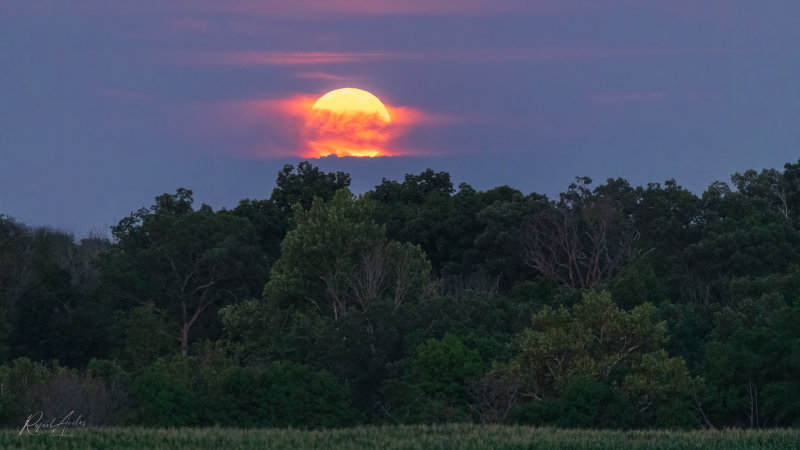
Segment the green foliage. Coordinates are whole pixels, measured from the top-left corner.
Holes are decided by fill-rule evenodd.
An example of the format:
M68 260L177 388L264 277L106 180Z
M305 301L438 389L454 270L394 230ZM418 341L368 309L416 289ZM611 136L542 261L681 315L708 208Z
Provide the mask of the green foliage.
M88 237L76 242L73 235L46 228L31 228L0 214L0 361L20 357L46 360L57 358L70 365L82 366L94 355L108 355L110 341L106 328L111 317L107 307L97 295L98 273L93 264L99 253L110 245L107 239L99 237Z
M634 191L626 181L621 179L609 179L606 184L591 188L592 178L579 177L554 201L540 200L532 212L525 217L521 240L526 264L542 275L574 289L585 289L613 276L637 253L635 244L640 236L631 219Z
M93 358L87 365L86 372L92 376L106 379L127 378L128 374L124 370L116 361L97 359Z
M253 224L259 247L266 260L262 273L256 275L259 279L264 280L268 279L269 269L280 254L280 245L289 229L290 214L284 211L277 206L274 200L270 199L256 200L249 199L241 201L230 213L235 216L246 219Z
M616 306L607 292L587 291L582 302L569 309L562 307L556 310L547 306L531 318L532 325L514 338L514 345L517 350L513 363L522 373L534 378L543 386L556 387L564 378L568 379L578 376L593 379L608 379L617 365L631 358L659 348L666 340L666 324L653 321L655 309L651 304L643 304L627 313Z
M703 380L692 378L682 358L670 358L665 350L660 350L641 355L641 360L635 364L631 364L630 372L626 374L620 386L621 395L627 400L626 404L636 408L639 414L639 423L651 424L660 428L693 428L697 423L692 410L691 402L696 390L695 386Z
M472 415L468 407L467 387L471 381L482 373L484 364L478 351L469 349L465 345L455 334L448 332L440 339L429 339L418 347L410 364L409 371L404 377L387 380L380 388L382 400L379 404L383 413L393 422L407 423L456 422L472 420Z
M618 305L625 309L631 309L643 303L659 304L667 300L666 288L655 272L652 266L642 261L635 261L626 265L619 274L609 281L607 289Z
M127 367L132 370L139 370L154 362L160 357L176 353L179 342L168 330L168 325L163 313L155 312L151 306L139 306L129 309L125 323L125 345L122 357Z
M461 340L452 333L446 333L444 337L440 340L431 339L419 347L411 364L412 376L423 392L434 397L439 396L452 402L465 396L464 389L468 380L482 372L483 365L480 355L476 350L467 349Z
M447 298L434 298L418 304L404 303L397 307L390 301L375 302L367 311L355 311L342 318L325 331L316 336L317 345L309 345L306 355L309 363L321 364L346 381L352 387L355 404L369 411L373 410L376 402L386 400L385 396L377 392L384 382L406 378L410 375L413 360L419 347L432 339L439 340L448 332L460 335L463 343L479 353L482 362L487 364L497 358L502 358L509 352L505 345L511 332L507 327L511 313L504 302L496 302L481 296L474 296L457 302ZM403 414L404 421L424 421L428 415ZM444 401L428 409L437 410L432 414L437 418L447 405ZM427 396L417 402L417 406L423 403L430 406L435 403L431 397ZM410 406L399 399L391 398L391 403L397 405L401 403L405 409ZM413 384L415 380L405 380Z
M117 366L112 374L111 363L103 364L94 360L94 369L81 373L76 370L59 366L57 362L47 365L24 358L19 358L7 365L0 365L0 425L18 427L24 422L26 417L33 415L40 411L44 414L62 419L72 412L74 420L79 415L99 426L119 423L118 419L127 405L128 394L126 378ZM104 374L101 366L105 366Z
M346 388L327 371L317 371L307 366L294 363L277 361L264 366L241 367L218 357L214 364L197 357L173 358L159 360L136 377L134 384L139 407L138 422L155 426L217 425L240 426L270 426L321 427L349 425L358 417L349 404L349 394Z
M754 318L749 314L745 316L725 334L717 332L715 338L706 344L706 358L702 373L710 386L706 398L712 421L736 424L742 426L787 426L797 424L796 410L800 375L800 359L796 356L800 347L800 330L796 327L800 317L800 301L793 306L782 306L775 310L763 312Z
M323 172L307 162L283 167L270 199L244 200L233 211L194 208L191 190L158 196L153 205L129 215L112 228L114 244L100 234L83 238L45 228L31 228L0 214L0 422L13 426L30 407L58 411L70 403L91 412L95 424L197 425L331 427L357 423L520 422L563 427L668 428L797 426L800 416L800 333L800 162L779 169L749 170L731 177L732 185L715 181L699 197L671 180L635 188L619 177L597 185L581 176L554 200L502 186L482 193L465 184L454 186L448 173L429 170L397 182L385 180L361 198L347 191L349 174ZM56 359L63 365L33 363Z
M407 378L387 379L380 388L382 400L377 403L382 413L375 419L380 423L401 423L405 424L418 423L435 423L448 421L452 420L453 407L448 408L444 400L434 398L425 394L419 385ZM451 417L446 417L446 413L451 413ZM458 414L464 411L457 411Z
M636 189L636 199L633 216L637 229L642 233L641 246L647 251L654 251L669 264L676 262L675 258L680 254L685 247L697 239L698 229L692 226L698 221L702 214L702 206L701 201L695 194L679 185L674 179L665 181L663 186L658 183L649 183L646 188L640 187Z
M696 371L705 358L704 347L714 328L714 314L717 308L710 308L702 305L666 302L659 304L657 314L658 320L663 321L667 324L670 338L664 347L670 354L682 357L690 369Z
M377 223L385 224L387 236L391 239L401 242L409 242L419 246L430 260L435 273L444 275L467 274L471 270L464 264L470 262L473 244L482 227L478 222L477 215L486 205L480 194L467 184L460 185L457 193L448 173L428 169L418 175L407 174L402 183L384 179L382 183L365 195L376 202L375 215Z
M486 206L475 215L480 231L475 237L469 263L493 278L499 278L507 288L529 277L522 250L521 232L524 219L544 198L535 194L526 197L520 192L505 186L484 192L483 199Z
M317 198L308 212L295 206L296 228L288 233L282 245L282 256L273 267L270 282L264 287L264 296L279 302L280 306L307 309L314 308L318 313L338 319L354 309L366 309L371 302L384 296L389 297L397 306L407 298L417 300L425 289L430 266L420 249L411 245L386 241L384 227L378 225L371 219L373 205L370 201L355 198L347 189L337 191L329 203Z
M192 191L180 189L174 195L166 194L158 197L150 209L140 209L111 229L118 241L102 261L104 275L115 296L133 303L147 306L163 315L170 323L170 329L177 330L176 337L180 339L182 354L188 355L191 334L215 336L219 329L215 312L218 307L244 296L251 295L259 288L258 275L264 272L265 256L259 251L258 242L252 222L225 211L215 212L206 204L196 211L192 209Z
M581 301L582 296L580 291L567 288L558 284L556 281L542 276L538 276L532 280L520 283L515 286L510 293L511 298L516 302L527 307L531 313L538 312L543 306L557 307L561 306L570 307ZM525 325L529 325L530 313L524 319Z
M257 242L267 261L258 277L264 282L268 279L270 266L278 259L282 242L286 234L293 226L293 207L296 205L305 210L309 209L315 196L329 202L337 190L350 186L350 175L341 172L326 173L304 160L295 167L287 163L277 175L276 185L269 199L255 200L251 199L243 200L231 211L233 215L247 219L253 224L257 238Z
M317 198L308 212L298 206L294 210L297 227L288 233L282 244L282 256L273 267L271 278L264 291L264 297L286 299L309 306L314 305L322 314L330 314L337 318L351 306L347 300L348 280L360 262L361 256L380 240L383 233L383 229L370 220L369 202L357 201L349 191L340 189L329 203Z
M782 171L774 169L763 169L760 173L750 169L741 174L736 173L730 177L738 192L749 198L762 200L769 205L770 209L787 220L792 221L792 203L797 197L797 186L792 184L791 175L787 178ZM791 165L787 164L787 169L791 169Z
M634 424L634 412L630 404L608 385L599 381L577 378L570 381L561 396L556 398L549 398L528 404L516 409L511 417L511 421L530 424L556 426L566 428L628 428Z
M311 207L314 198L320 198L326 201L331 200L337 191L348 188L351 182L349 174L341 172L331 173L322 172L319 168L313 166L307 160L298 164L297 168L288 164L277 174L276 187L273 191L270 199L288 218L291 214L295 205L299 204L302 209L307 210Z
M645 303L627 312L617 307L607 292L588 291L584 295L583 301L570 309L545 307L531 319L531 325L512 339L515 350L510 366L526 384L534 398L563 398L575 379L601 383L612 389L640 412L647 412L645 416L636 418L643 423L650 423L649 411L677 399L685 399L690 395L692 386L691 379L682 359L668 357L662 348L667 339L666 324L655 322L655 309L650 303Z
M139 406L139 417L137 422L147 425L169 427L195 425L199 424L200 403L193 386L193 376L197 375L197 366L194 360L189 358L173 358L160 360L146 369L134 379L134 390Z
M731 294L733 303L737 303L742 301L747 298L759 298L766 294L778 294L781 304L792 305L795 301L800 300L800 266L793 264L788 267L787 272L779 273L773 273L763 276L758 277L754 276L747 276L735 279L731 281Z
M14 424L31 412L25 410L27 406L26 395L35 388L45 383L61 370L57 365L49 366L34 362L27 358L17 358L7 365L0 365L0 403L0 423L7 425Z
M233 399L235 404L232 410L240 414L239 418L234 420L234 424L306 427L337 427L353 424L358 416L349 404L349 393L345 386L327 371L316 371L307 366L289 362L278 361L270 364L263 369L245 368L234 371L234 375L228 377L223 387L228 399ZM252 415L248 414L248 408L241 405L253 405Z
M684 247L681 256L688 272L683 278L682 297L689 301L724 304L729 303L732 293L730 283L732 279L742 277L759 277L774 273L783 273L800 258L800 235L789 217L770 205L768 200L762 196L749 192L750 188L742 184L742 192L731 192L726 184L717 182L711 185L703 195L703 215L694 226L698 233L698 239ZM742 183L735 174L734 182Z
M330 334L333 327L333 320L309 310L283 309L272 299L263 301L253 299L228 306L219 310L226 334L225 345L244 365L261 365L269 361L287 359L319 365L319 359L331 354L331 350L325 348L324 341Z

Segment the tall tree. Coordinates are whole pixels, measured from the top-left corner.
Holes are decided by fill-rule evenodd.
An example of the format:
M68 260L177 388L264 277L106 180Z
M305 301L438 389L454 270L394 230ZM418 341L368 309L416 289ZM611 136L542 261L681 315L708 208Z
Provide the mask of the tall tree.
M715 182L702 194L702 215L694 226L697 230L697 239L684 248L681 256L687 269L686 277L681 281L683 298L691 302L728 304L731 299L730 280L743 276L760 276L772 273L783 273L800 258L800 233L778 208L771 207L767 199L731 190L726 183Z
M428 169L418 175L407 174L402 183L385 179L374 190L367 193L367 197L376 201L375 216L377 222L386 225L387 235L390 239L418 244L430 259L435 273L444 277L458 277L469 275L475 262L474 242L483 227L478 223L477 214L486 206L481 194L464 182L455 188L447 172L438 172Z
M272 192L271 199L287 216L291 216L294 204L299 203L306 211L310 208L315 196L329 201L338 190L349 187L351 182L350 175L344 172L326 173L306 161L299 163L297 167L287 164L278 174L276 182L277 186Z
M271 278L264 291L266 297L289 303L313 305L316 310L324 315L330 314L337 320L353 307L365 308L369 302L388 292L398 305L409 295L409 291L419 291L424 284L430 269L424 255L417 247L386 241L384 228L372 220L372 203L366 200L357 199L346 189L339 190L329 203L317 198L308 212L298 203L294 209L297 227L288 233L282 245L282 255L273 267Z
M531 325L512 339L515 353L509 367L519 375L529 398L539 401L567 393L576 381L585 380L610 386L634 406L640 415L649 413L668 403L687 398L691 392L692 381L682 359L669 357L661 346L667 341L666 323L654 321L655 309L651 304L645 303L628 312L616 307L608 292L585 291L582 302L569 309L562 307L555 309L548 307L533 315ZM686 413L691 416L691 411L686 403Z
M786 179L783 172L773 169L763 169L760 173L754 170L750 169L741 174L737 172L730 177L738 192L750 198L757 198L763 200L781 216L785 219L791 221L793 212L790 203L790 197L792 193L792 186Z
M108 241L100 237L89 237L77 243L71 234L47 228L33 228L0 216L0 357L27 357L45 360L57 358L70 365L83 365L93 356L101 356L107 352L108 333L99 333L107 323L101 313L106 312L93 296L98 273L93 265L99 254L108 246Z
M499 187L481 194L486 205L476 216L479 225L482 229L475 237L471 254L473 258L472 266L485 273L494 279L499 279L502 287L509 287L516 283L529 277L529 271L526 267L521 238L522 234L524 218L535 211L536 206L547 200L544 196L535 193L525 196L520 192L507 187Z
M103 261L103 269L107 279L113 286L117 295L166 315L173 325L184 357L189 354L190 333L206 316L216 319L216 314L206 313L226 303L251 295L264 280L258 277L263 271L266 256L259 251L258 242L252 222L225 211L214 212L208 205L202 205L196 212L192 207L192 191L181 188L174 194L165 194L156 198L156 203L148 209L141 209L122 220L111 229L117 241Z
M558 200L543 204L526 218L522 239L527 264L545 276L573 288L588 288L603 280L612 276L636 253L634 245L640 235L633 225L626 203L627 197L632 191L624 180L609 180L607 185L602 185L592 190L589 186L593 180L585 176L569 186L568 190L560 195Z

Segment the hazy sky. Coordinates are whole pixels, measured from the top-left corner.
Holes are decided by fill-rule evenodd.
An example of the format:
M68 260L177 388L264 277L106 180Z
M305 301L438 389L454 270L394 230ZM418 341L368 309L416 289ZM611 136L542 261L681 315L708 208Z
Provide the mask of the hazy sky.
M242 198L266 198L282 165L301 161L302 140L293 117L278 105L299 97L315 98L335 88L354 87L371 91L389 106L415 112L417 117L392 144L407 156L376 158L325 158L312 161L324 169L351 172L354 192L366 191L385 178L395 179L430 168L451 172L456 183L466 182L481 190L507 184L525 192L558 193L577 176L589 175L597 180L620 176L637 185L672 178L698 193L714 180L728 180L731 173L751 168L779 167L800 157L800 2L796 0L401 0L238 0L127 0L4 0L0 2L0 211L32 225L50 225L83 234L94 226L110 225L137 208L151 205L155 196L183 186L194 190L196 201L230 209Z

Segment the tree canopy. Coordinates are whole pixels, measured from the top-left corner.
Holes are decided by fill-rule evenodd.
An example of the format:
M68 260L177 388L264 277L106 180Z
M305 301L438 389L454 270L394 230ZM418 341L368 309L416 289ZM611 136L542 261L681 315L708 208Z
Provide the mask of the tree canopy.
M800 425L800 333L800 161L777 168L742 171L695 194L672 180L635 187L620 177L598 182L581 176L553 198L504 186L482 191L431 169L383 182L361 195L351 193L348 173L327 173L307 162L283 167L269 196L242 200L231 210L195 205L193 192L183 188L156 197L152 205L136 210L108 230L82 237L45 227L32 227L0 213L0 423L14 427L23 411L61 409L67 400L103 424L335 427L355 424L477 422L573 427L648 428L786 427Z

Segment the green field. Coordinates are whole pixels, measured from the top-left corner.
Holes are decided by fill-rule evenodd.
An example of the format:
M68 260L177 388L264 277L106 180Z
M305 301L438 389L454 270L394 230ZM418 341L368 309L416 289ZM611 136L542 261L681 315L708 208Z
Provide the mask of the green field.
M342 429L311 431L292 429L258 429L194 428L171 429L119 428L85 429L67 430L72 436L62 436L45 433L33 436L19 435L17 430L0 431L0 448L49 449L310 449L373 449L382 450L405 449L687 449L787 449L800 448L800 430L782 429L759 431L732 430L676 432L666 431L612 431L572 430L511 426L445 425L441 426L407 426L361 427Z

